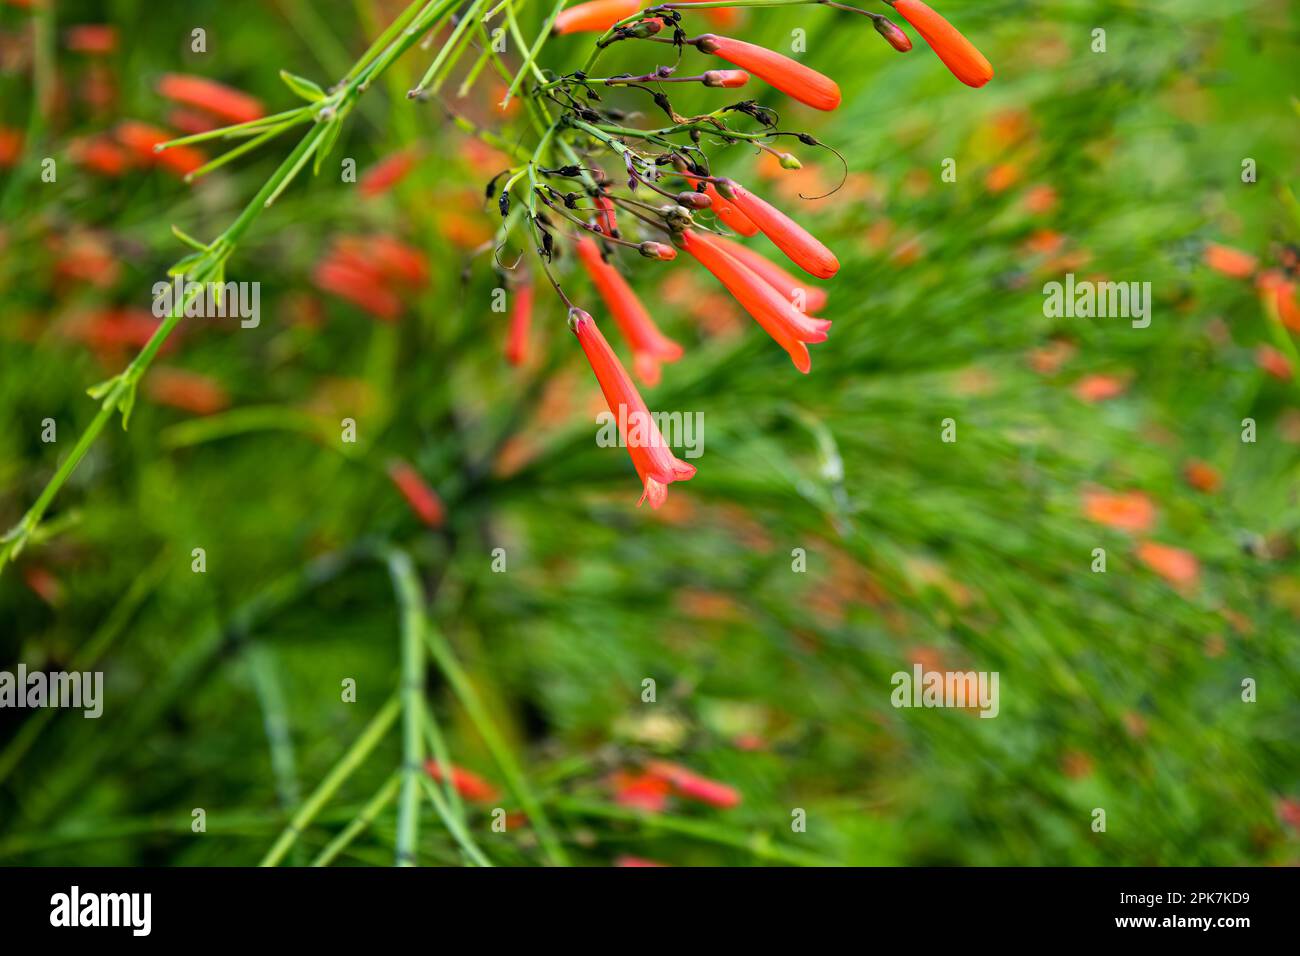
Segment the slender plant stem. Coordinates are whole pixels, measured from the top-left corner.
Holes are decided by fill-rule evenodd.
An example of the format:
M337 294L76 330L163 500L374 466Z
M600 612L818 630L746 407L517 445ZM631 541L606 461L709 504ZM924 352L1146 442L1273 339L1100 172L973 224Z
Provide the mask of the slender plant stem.
M401 710L400 698L395 694L384 705L303 804L258 865L265 867L276 866L294 845L301 834L356 769L364 762L396 720Z
M345 828L311 861L310 866L315 867L327 866L363 832L393 800L397 793L401 782L401 772L392 775Z
M401 612L401 680L400 695L402 706L402 783L398 806L396 866L416 866L415 850L418 840L419 808L419 780L425 776L422 719L423 669L424 657L422 643L424 624L423 606L424 597L411 560L405 552L395 549L388 555L388 567Z

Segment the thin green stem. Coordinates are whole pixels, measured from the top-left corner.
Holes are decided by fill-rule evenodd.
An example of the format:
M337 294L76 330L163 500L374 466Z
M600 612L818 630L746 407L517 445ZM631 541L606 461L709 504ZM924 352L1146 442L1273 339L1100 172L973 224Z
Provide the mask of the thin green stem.
M303 831L371 753L397 719L401 709L400 698L394 694L384 705L307 799L260 862L258 866L269 867L278 865L293 846Z
M387 562L401 613L401 681L400 694L402 706L402 783L398 806L396 866L416 866L415 850L418 840L419 806L419 779L425 776L421 712L423 688L423 661L422 639L424 628L423 591L416 577L414 567L407 553L394 549L388 556Z
M325 846L317 856L311 861L310 866L315 867L327 866L363 832L393 800L397 793L401 782L401 773L394 773L339 834Z

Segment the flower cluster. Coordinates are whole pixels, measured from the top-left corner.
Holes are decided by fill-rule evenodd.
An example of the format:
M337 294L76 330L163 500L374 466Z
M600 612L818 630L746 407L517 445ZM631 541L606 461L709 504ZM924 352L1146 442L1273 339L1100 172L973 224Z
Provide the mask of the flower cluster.
M522 222L532 233L544 272L568 309L569 325L591 366L643 485L642 503L663 504L668 483L691 479L696 469L672 454L653 421L635 382L589 312L576 304L562 284L570 279L554 262L572 253L630 351L636 380L651 388L661 380L662 366L682 358L683 348L664 334L624 277L616 256L631 251L661 263L693 258L786 353L800 373L811 372L810 346L827 340L832 322L814 315L826 305L827 293L816 281L833 279L840 266L835 254L799 222L742 183L714 174L707 146L746 143L771 155L785 169L799 169L800 159L774 145L788 138L808 147L826 146L808 132L783 129L775 112L750 99L729 103L705 115L681 116L665 91L667 84L690 83L713 89L739 89L755 78L814 110L835 111L843 97L835 80L781 53L734 37L711 33L688 36L683 18L705 13L716 27L734 22L731 7L691 8L689 1L642 8L641 0L591 0L561 11L552 28L558 34L597 33L596 48L583 69L561 76L548 73L532 92L552 122L529 160L496 176L488 188L509 228ZM974 88L984 85L994 74L987 60L955 27L921 0L886 0L914 28L958 79ZM678 63L638 75L593 76L593 67L604 49L621 42L660 44L675 51ZM622 112L604 107L600 91L609 86L643 91L668 120L659 129L626 126ZM507 354L513 364L523 363L533 302L531 285L524 281L510 323ZM834 9L866 16L892 49L906 53L913 45L905 33L885 16L833 2ZM805 278L730 237L763 235ZM686 76L681 70L688 48L729 66ZM742 117L754 121L749 130L731 124Z

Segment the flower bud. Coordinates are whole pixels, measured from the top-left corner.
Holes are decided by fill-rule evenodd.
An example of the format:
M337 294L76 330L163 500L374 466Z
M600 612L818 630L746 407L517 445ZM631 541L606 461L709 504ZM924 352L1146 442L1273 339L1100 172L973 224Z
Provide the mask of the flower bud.
M787 153L781 153L778 157L780 165L783 169L790 170L797 170L802 168L802 164L793 154Z
M723 88L738 88L746 85L750 77L745 70L710 70L702 74L703 83L706 87Z
M688 228L694 224L691 210L680 205L673 204L660 207L659 212L671 230L678 231Z
M712 204L710 197L704 193L689 190L679 193L676 197L678 204L689 209L696 210L709 208Z
M576 334L580 325L584 323L589 323L593 321L589 313L575 306L571 306L568 313L567 322L569 329Z
M885 17L878 16L873 18L873 24L876 31L898 52L908 52L912 47L911 40L902 30Z
M640 254L647 258L663 261L670 261L676 258L676 250L670 246L661 243L650 241L645 241L640 244L639 249Z
M650 18L633 24L626 28L628 33L632 37L642 39L651 37L659 33L663 29L664 23L662 19L658 18Z

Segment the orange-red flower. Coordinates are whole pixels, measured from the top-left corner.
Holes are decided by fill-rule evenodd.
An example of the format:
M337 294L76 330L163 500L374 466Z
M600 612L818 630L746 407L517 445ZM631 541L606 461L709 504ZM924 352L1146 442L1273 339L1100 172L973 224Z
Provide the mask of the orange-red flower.
M1204 252L1204 261L1209 267L1222 274L1234 278L1245 279L1253 276L1258 264L1257 259L1248 253L1223 245L1211 242L1206 245Z
M158 153L154 152L154 145L176 138L169 132L142 122L126 121L116 127L115 134L117 140L133 152L142 161L151 165L160 165L182 176L202 166L206 161L204 154L191 146L175 146Z
M649 774L660 777L670 783L679 795L688 799L725 809L733 808L741 802L741 795L735 788L720 782L702 776L678 764L665 761L656 760L648 763L646 769Z
M581 32L604 32L619 21L636 13L641 8L641 0L591 0L563 10L555 20L553 29L556 34L567 34Z
M762 255L738 242L714 235L713 242L756 273L803 312L812 314L821 310L827 302L826 291L794 276ZM802 304L798 301L802 296Z
M750 79L750 75L745 70L710 70L702 74L704 85L708 87L732 89L744 87Z
M395 460L388 465L388 475L412 510L423 523L432 528L441 528L445 518L445 510L439 495L422 477L414 467L405 461Z
M828 77L790 58L761 46L732 38L713 34L706 34L692 41L700 51L717 56L751 73L800 102L824 111L834 110L841 103L841 93L836 83Z
M0 126L0 168L8 168L14 166L22 152L24 141L24 133L16 128Z
M1184 466L1184 477L1191 487L1208 494L1217 492L1222 485L1222 477L1218 470L1208 463L1200 460L1190 460Z
M724 224L736 232L744 236L752 236L758 234L758 227L729 200L720 193L712 182L705 182L705 194L709 196L711 200L710 209L714 211Z
M620 436L627 448L644 489L639 504L649 499L652 507L657 509L666 500L668 483L689 480L697 470L674 455L657 427L635 385L590 315L580 309L571 308L568 323L576 336L595 374L609 409L618 422Z
M385 193L401 182L415 166L416 156L412 150L401 150L386 157L367 169L358 182L359 191L363 197L370 198Z
M616 214L616 208L611 198L603 193L594 197L594 202L598 211L595 224L601 228L605 234L617 238L619 235Z
M523 365L527 361L529 337L532 315L534 294L531 282L520 284L513 292L514 300L511 311L505 356L508 363L513 366Z
M633 350L635 374L647 385L652 387L660 381L660 362L676 362L683 354L681 346L669 339L660 331L647 311L621 274L610 264L604 260L598 244L591 238L584 236L578 238L576 245L579 258L623 336Z
M65 43L69 51L93 55L113 53L117 46L118 36L117 29L113 26L105 24L77 24L69 27L65 33Z
M145 380L148 392L154 401L197 415L210 415L229 407L230 400L225 388L216 380L200 373L172 368L158 368Z
M1290 359L1278 349L1268 344L1262 344L1256 348L1255 358L1257 366L1273 377L1283 381L1289 381L1293 375L1293 369Z
M186 105L204 109L233 123L241 123L259 119L265 115L261 102L254 97L212 80L191 75L167 73L158 82L158 92L165 97Z
M1186 589L1195 585L1199 576L1199 563L1194 555L1182 549L1145 540L1138 546L1137 555L1140 561L1172 585L1181 589Z
M782 212L734 182L728 181L727 186L732 194L734 204L743 213L779 248L797 265L810 274L820 278L830 278L838 271L839 263L833 253L823 244Z
M825 341L830 324L828 320L812 319L795 309L791 302L758 274L719 247L711 236L686 229L680 239L683 248L720 281L740 304L789 355L797 368L806 374L810 371L811 363L806 344Z
M887 0L918 32L955 76L965 84L978 88L986 84L994 75L993 67L977 48L942 16L920 0Z
M1089 520L1120 530L1132 532L1145 532L1153 526L1156 518L1156 507L1148 496L1139 491L1118 493L1102 491L1089 491L1084 493L1084 513Z
M614 792L614 800L618 805L653 812L660 812L665 808L672 789L671 784L662 777L647 773L633 773L621 771L613 776L611 782Z
M469 800L483 802L491 801L497 798L499 791L482 777L462 767L450 765L452 785L461 796ZM443 782L444 778L440 765L436 760L431 759L426 762L425 770L434 781Z

